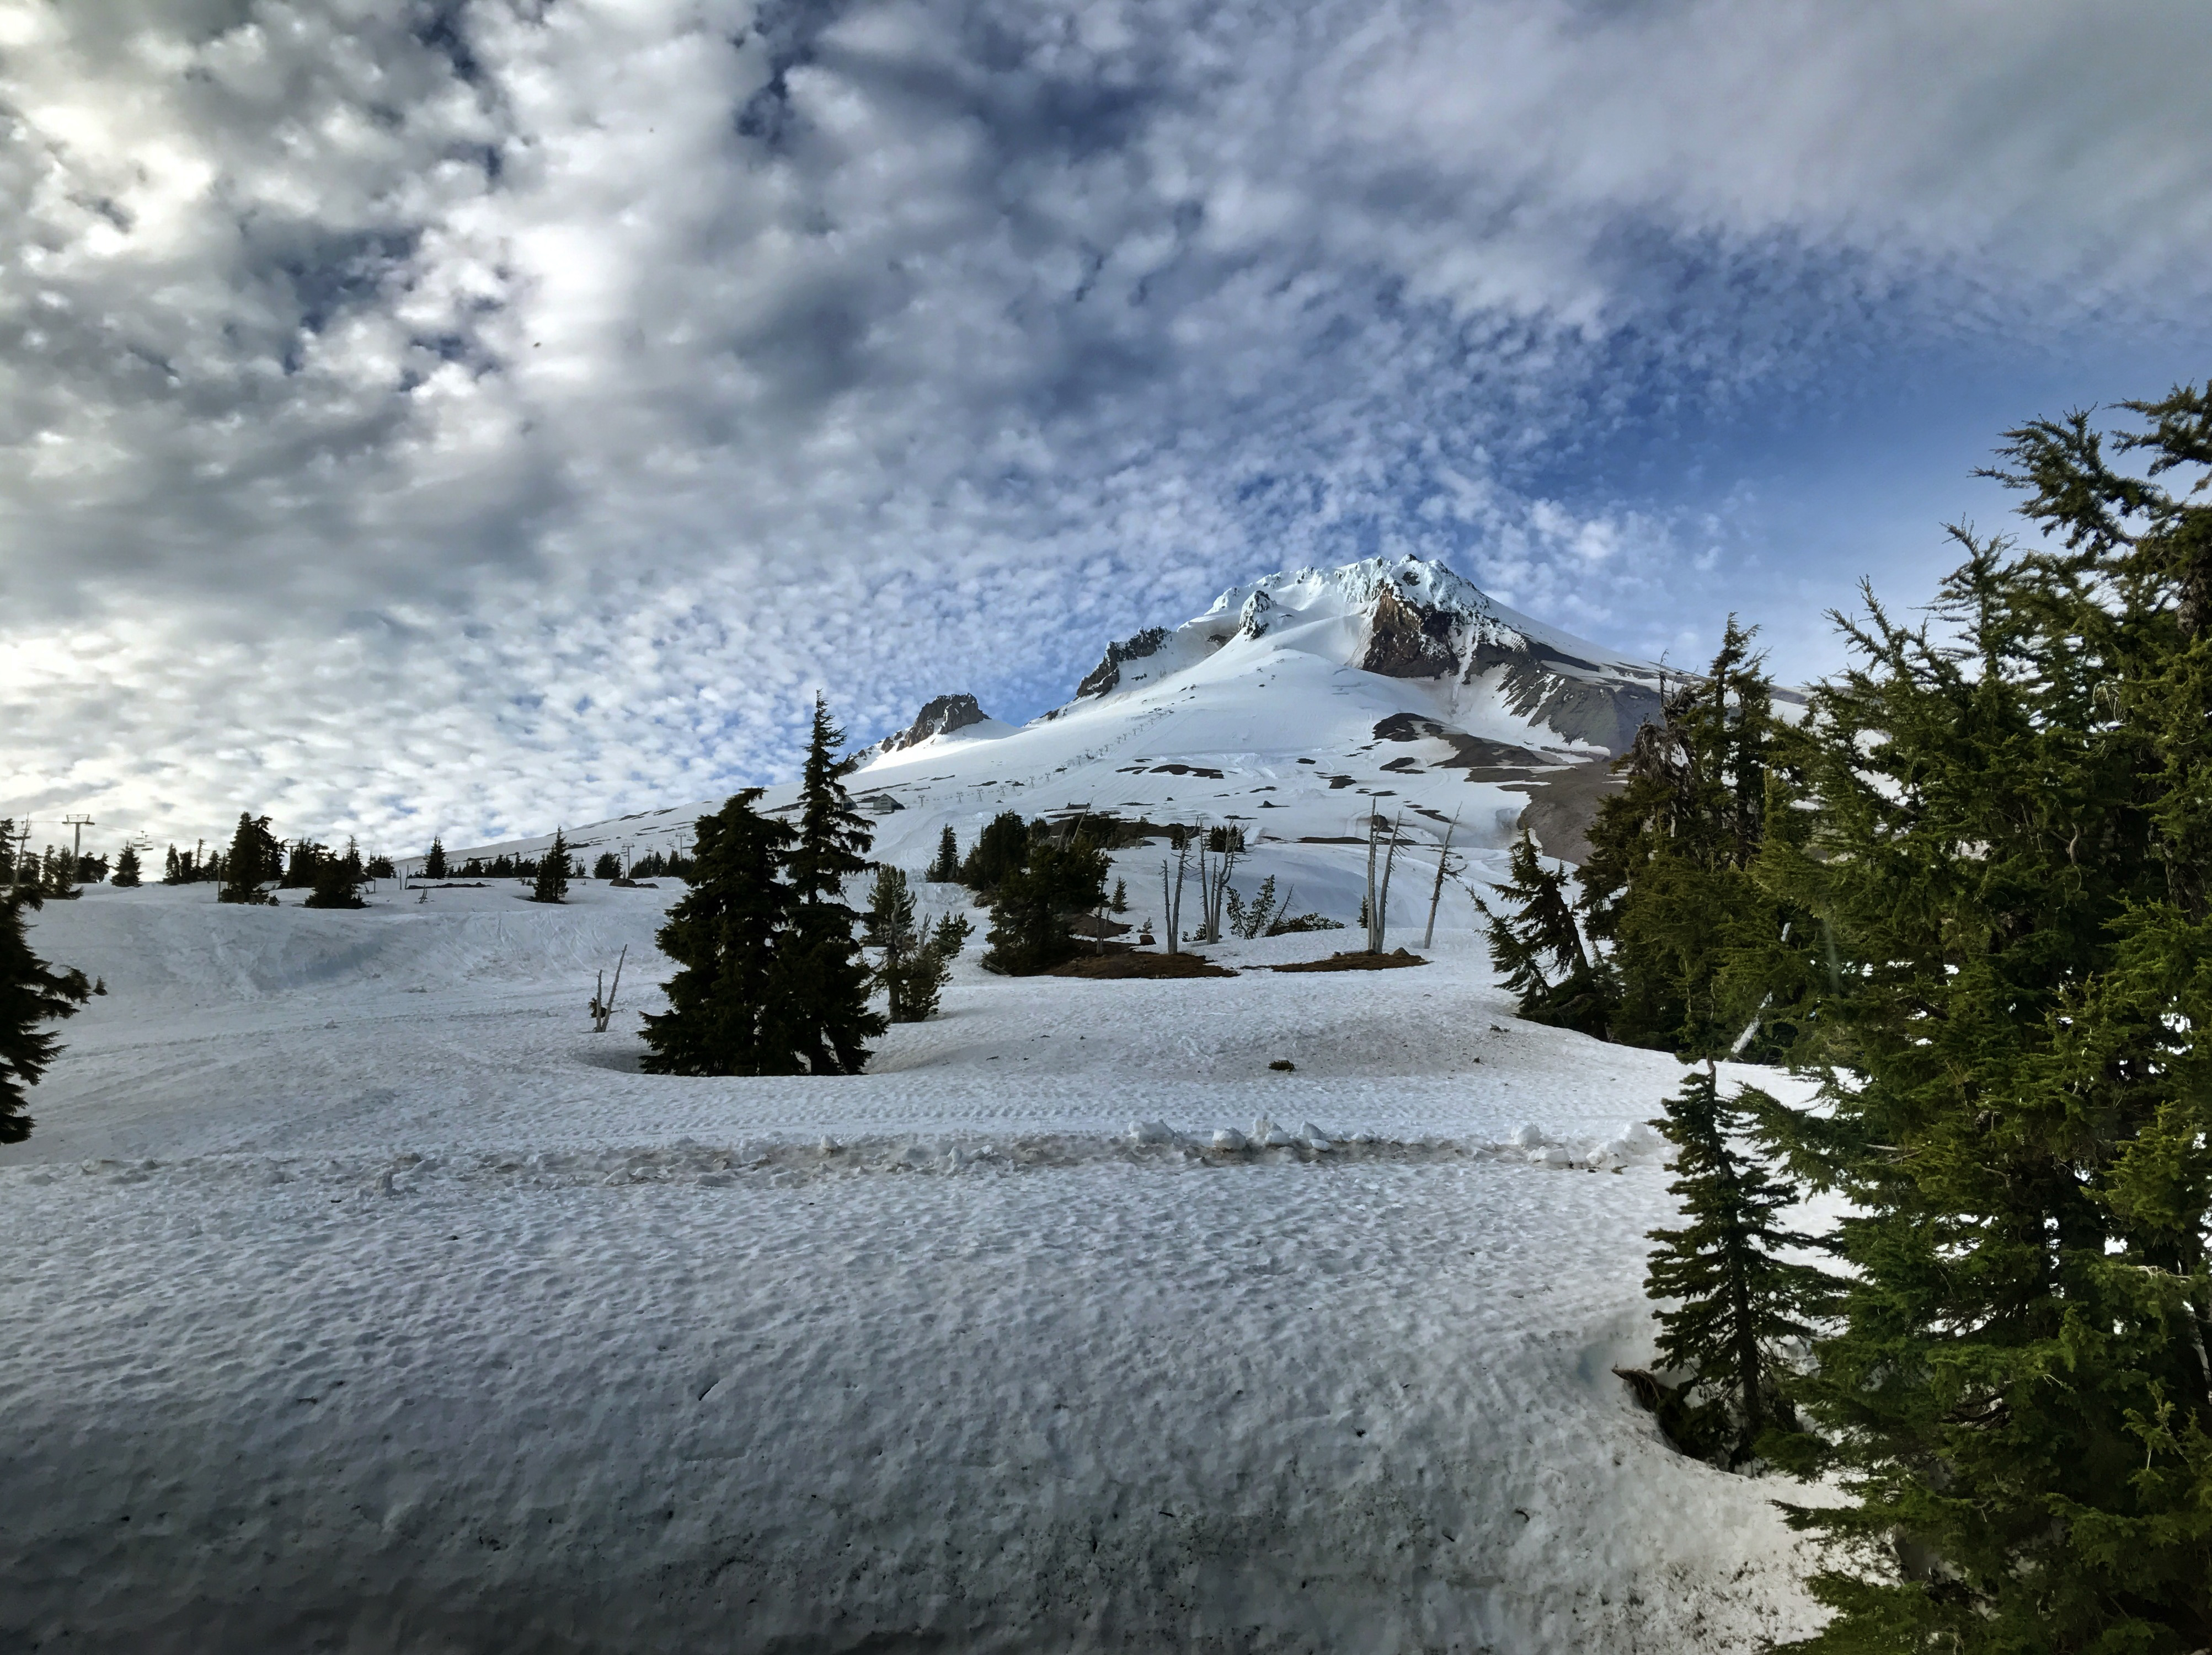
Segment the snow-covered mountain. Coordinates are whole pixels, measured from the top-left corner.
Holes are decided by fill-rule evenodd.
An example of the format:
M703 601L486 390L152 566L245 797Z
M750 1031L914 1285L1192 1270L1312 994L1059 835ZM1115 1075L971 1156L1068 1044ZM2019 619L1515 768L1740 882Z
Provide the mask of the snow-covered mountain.
M881 817L876 855L919 870L951 821L963 850L982 823L1004 809L1054 818L1083 813L1158 823L1239 823L1245 828L1254 880L1275 871L1300 888L1300 906L1357 907L1358 852L1370 812L1401 822L1407 840L1433 845L1455 820L1455 845L1498 853L1527 825L1551 855L1579 860L1584 825L1610 781L1609 761L1657 712L1662 671L1516 614L1442 565L1409 557L1279 573L1224 592L1202 616L1111 643L1069 701L1018 727L989 717L969 694L939 695L908 728L866 748L848 784L857 799ZM682 842L710 801L567 828L571 842L589 854L610 847L637 853ZM544 837L471 848L470 853L532 852ZM793 788L769 789L768 807L788 805Z

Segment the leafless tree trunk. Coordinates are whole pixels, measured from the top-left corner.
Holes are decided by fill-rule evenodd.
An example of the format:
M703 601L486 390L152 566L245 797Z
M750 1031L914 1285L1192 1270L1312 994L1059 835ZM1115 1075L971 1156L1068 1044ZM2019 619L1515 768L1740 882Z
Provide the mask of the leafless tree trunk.
M616 997L618 993L620 978L626 958L626 944L619 955L612 987L605 986L604 971L599 973L599 984L590 1005L590 1012L593 1021L594 1032L605 1032L615 1009Z
M1434 926L1440 903L1441 892L1447 876L1452 835L1456 824L1457 813L1448 826L1440 853L1422 946L1425 952L1432 946Z

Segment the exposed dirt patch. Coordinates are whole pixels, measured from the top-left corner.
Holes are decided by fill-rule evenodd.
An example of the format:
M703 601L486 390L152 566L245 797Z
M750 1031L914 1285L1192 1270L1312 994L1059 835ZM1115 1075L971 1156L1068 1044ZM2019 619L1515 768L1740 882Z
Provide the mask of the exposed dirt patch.
M1326 959L1273 966L1268 968L1279 973L1302 972L1373 971L1425 965L1428 961L1401 948L1387 953L1357 951L1335 953Z
M1236 976L1237 973L1194 953L1131 952L1080 957L1054 969L1048 974L1098 979L1173 979Z

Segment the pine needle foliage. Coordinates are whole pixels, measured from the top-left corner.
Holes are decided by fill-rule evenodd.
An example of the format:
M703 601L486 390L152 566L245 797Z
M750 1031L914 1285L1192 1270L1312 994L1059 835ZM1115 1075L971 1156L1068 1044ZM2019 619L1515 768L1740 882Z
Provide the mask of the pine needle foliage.
M890 1022L921 1022L935 1014L941 991L950 974L951 961L966 938L962 929L949 950L939 947L939 938L948 935L942 923L934 934L925 939L918 928L915 899L904 870L885 864L878 869L867 918L866 940L882 951L873 980L886 991Z
M1733 1101L1722 1099L1711 1063L1691 1070L1655 1127L1675 1147L1674 1184L1685 1221L1680 1228L1654 1230L1646 1296L1676 1305L1659 1313L1658 1357L1667 1367L1695 1375L1668 1429L1680 1446L1727 1469L1739 1468L1765 1452L1769 1431L1795 1432L1797 1423L1789 1394L1794 1360L1833 1291L1830 1278L1820 1270L1783 1258L1785 1250L1815 1248L1816 1238L1779 1227L1778 1215L1800 1198L1796 1185L1773 1173L1754 1147L1754 1109L1778 1107L1771 1098L1745 1089Z
M117 888L137 888L143 884L143 870L139 852L135 846L126 843L119 851L110 883Z
M1760 1036L1761 1007L1736 963L1742 955L1771 953L1791 928L1792 916L1752 875L1767 826L1767 783L1778 729L1762 660L1750 652L1752 636L1730 616L1720 650L1705 676L1675 688L1663 697L1662 719L1641 728L1620 766L1625 785L1602 804L1589 834L1592 852L1580 870L1579 910L1588 935L1602 949L1611 996L1607 1033L1621 1042L1673 1051L1687 1062L1733 1053L1757 1059L1774 1057L1787 1045L1787 1028ZM1735 1044L1747 1028L1753 1031L1740 1054Z
M1818 1369L1801 1394L1853 1503L1791 1516L1841 1549L1814 1588L1838 1613L1802 1651L2179 1655L2212 1644L2212 1064L2197 1036L2212 1017L2212 506L2158 482L2170 470L2212 466L2212 399L2192 387L2128 409L2150 423L2119 440L2148 465L2120 472L2085 413L2009 432L1998 477L2028 494L2022 511L2047 537L2032 554L1956 529L1966 560L1945 584L1934 625L1902 626L1875 604L1845 629L1856 664L1816 694L1803 746L1802 785L1815 824L1802 845L1769 842L1761 879L1821 926L1826 970L1814 1026L1829 1117L1801 1124L1798 1157L1850 1197L1838 1245L1850 1265L1838 1329L1816 1343Z
M960 876L960 861L956 835L952 824L947 823L942 828L938 851L924 876L929 882L947 883L958 882Z
M679 968L665 985L670 1010L644 1018L647 1051L641 1065L647 1072L690 1075L798 1074L804 1066L787 1035L795 1018L769 1014L775 955L789 930L793 895L780 873L796 833L790 824L766 816L755 808L763 791L752 787L730 797L720 810L700 817L696 824L696 876L658 934L659 947Z
M1525 831L1510 851L1508 878L1493 888L1501 900L1498 910L1479 897L1475 905L1485 918L1491 959L1516 998L1519 1015L1530 1021L1602 1038L1606 1034L1613 997L1610 981L1589 953L1577 919L1565 871L1545 866L1532 838Z
M534 902L557 904L566 900L570 870L570 852L563 831L557 828L553 845L538 859L530 900Z
M28 1137L35 1123L27 1112L27 1091L37 1084L58 1050L58 1036L40 1025L73 1015L93 991L83 973L76 970L56 971L32 950L24 914L42 906L37 891L25 888L0 893L0 1143L20 1143Z
M992 923L981 965L993 973L1015 976L1039 974L1072 958L1077 945L1068 921L1073 916L1094 911L1104 900L1104 883L1112 866L1107 852L1079 835L1027 838L1024 861L1000 877L992 908Z
M1023 867L1027 860L1031 835L1029 825L1018 811L1000 812L981 831L960 870L960 882L982 895L994 893L1004 876Z
M241 813L230 848L222 857L223 876L217 894L218 902L245 905L273 905L275 899L262 893L261 885L281 878L284 866L283 849L269 829L269 817Z
M842 900L846 882L866 871L872 832L842 784L847 767L837 755L845 737L830 717L826 700L817 695L801 784L796 834L783 862L792 900L789 933L776 949L770 985L770 1016L782 1020L776 1039L803 1056L812 1074L858 1074L871 1055L866 1042L882 1035L887 1021L868 1008L872 976L854 931L860 917Z

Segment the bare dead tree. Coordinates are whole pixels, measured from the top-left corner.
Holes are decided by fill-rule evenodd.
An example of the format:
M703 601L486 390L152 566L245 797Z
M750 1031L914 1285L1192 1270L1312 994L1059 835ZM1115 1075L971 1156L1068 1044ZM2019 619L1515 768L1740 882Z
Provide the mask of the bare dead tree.
M1449 825L1441 846L1422 946L1425 952L1432 944L1434 927L1449 862L1452 836L1459 816L1457 812Z
M612 986L606 985L603 968L598 974L599 985L595 990L589 1009L593 1021L594 1032L605 1032L613 1012L623 964L626 960L627 949L625 944L619 956Z

